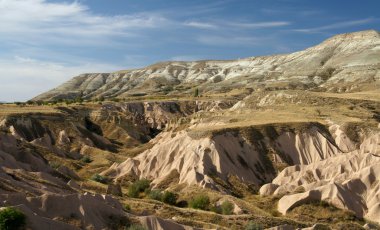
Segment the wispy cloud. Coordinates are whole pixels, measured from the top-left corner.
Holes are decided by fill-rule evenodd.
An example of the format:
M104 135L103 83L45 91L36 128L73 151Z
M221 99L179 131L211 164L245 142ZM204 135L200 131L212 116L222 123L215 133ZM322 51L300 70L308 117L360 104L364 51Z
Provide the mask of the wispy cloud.
M203 22L193 21L189 21L184 23L185 26L194 27L200 29L214 29L218 28L218 26L209 22Z
M44 0L0 0L0 26L1 40L10 40L13 42L34 43L45 43L46 41L52 43L57 43L88 44L103 43L111 37L118 36L137 36L139 30L161 28L170 23L169 20L161 15L155 14L142 13L127 15L105 16L94 14L84 5L76 1L71 3L64 2L58 3L51 3Z
M345 28L355 26L368 24L373 22L377 20L378 19L372 18L364 18L366 19L355 20L340 22L335 23L328 25L318 27L302 29L295 29L294 31L298 32L307 33L318 33L330 30L335 29Z
M225 30L230 29L260 29L277 27L281 27L291 25L291 22L285 21L273 21L253 22L249 22L231 21L225 22L227 21L218 21L214 20L212 21L189 21L184 23L185 26L194 27L194 28L203 29L221 29Z
M313 16L323 14L324 12L323 10L313 9L302 9L295 7L285 7L280 8L276 8L278 9L270 8L264 8L260 9L260 12L267 15L289 15L289 14L293 15L306 17L307 16Z
M245 23L241 23L237 22L227 23L231 26L241 28L257 29L260 28L267 28L278 27L287 26L291 24L291 22L285 21L270 21L266 22L261 22Z

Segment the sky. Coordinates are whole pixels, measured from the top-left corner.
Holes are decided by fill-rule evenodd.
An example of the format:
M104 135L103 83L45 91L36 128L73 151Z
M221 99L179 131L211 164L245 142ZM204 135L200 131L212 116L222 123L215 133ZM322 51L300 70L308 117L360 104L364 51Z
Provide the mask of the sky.
M110 72L126 69L143 67L160 61L177 60L187 61L192 60L216 59L221 60L273 54L294 52L315 45L336 34L371 29L380 30L380 0L374 0L203 0L0 0L0 101L25 101L62 83L79 74L89 72Z

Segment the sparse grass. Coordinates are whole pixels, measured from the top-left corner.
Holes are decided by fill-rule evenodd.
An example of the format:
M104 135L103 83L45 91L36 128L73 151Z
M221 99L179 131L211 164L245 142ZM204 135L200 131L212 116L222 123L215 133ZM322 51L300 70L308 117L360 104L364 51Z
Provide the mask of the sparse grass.
M129 227L125 229L129 230L148 230L146 228L141 225L135 224L134 224Z
M263 226L259 224L252 221L251 221L245 226L244 230L263 230Z
M53 106L43 106L29 105L21 106L13 104L1 104L0 107L0 116L2 116L14 114L19 114L36 113L51 114L55 113L59 113L58 109L57 111Z
M223 202L220 207L221 209L221 213L224 215L229 215L233 214L234 206L232 203L226 200L226 201Z
M356 221L363 221L356 217L353 212L342 210L330 205L325 202L316 202L314 203L302 205L291 210L287 216L295 219L300 221L311 222L318 220L319 223L334 224L341 223L339 222L346 223Z

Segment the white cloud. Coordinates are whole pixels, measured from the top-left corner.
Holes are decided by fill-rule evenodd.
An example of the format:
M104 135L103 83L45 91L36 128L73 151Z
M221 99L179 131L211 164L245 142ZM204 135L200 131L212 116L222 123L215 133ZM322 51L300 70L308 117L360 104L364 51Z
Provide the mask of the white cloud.
M184 25L186 26L202 29L214 29L218 28L218 26L214 24L207 22L190 21L189 22L185 22Z
M291 24L291 22L285 21L275 21L253 22L234 22L216 21L212 22L204 21L189 21L184 23L185 26L187 26L196 28L201 29L224 29L222 30L231 29L236 29L234 28L243 29L261 29L266 28L281 27L286 26Z
M254 29L265 28L280 27L290 25L291 23L287 21L270 21L268 22L263 22L245 23L240 23L236 22L232 23L229 23L230 26L241 28Z
M337 29L350 27L359 25L363 25L368 24L375 21L377 19L373 18L365 18L367 19L363 19L357 20L347 21L335 23L328 25L318 27L303 29L295 29L294 31L298 32L309 33L318 33L329 30L333 29Z
M109 38L113 36L139 36L138 31L142 29L152 29L161 27L170 23L168 19L158 14L152 14L142 13L127 15L109 16L105 16L94 14L85 6L76 1L69 3L51 3L44 0L0 0L0 26L1 40L15 41L25 43L42 44L46 42L67 44L68 43L81 45L82 44L96 44L96 42L102 43Z
M111 64L97 63L79 63L76 65L70 65L66 63L59 63L42 61L24 57L17 56L11 59L0 59L0 68L1 72L0 79L0 101L24 101L30 99L35 96L66 81L75 76L85 72L110 72L122 69L122 67Z

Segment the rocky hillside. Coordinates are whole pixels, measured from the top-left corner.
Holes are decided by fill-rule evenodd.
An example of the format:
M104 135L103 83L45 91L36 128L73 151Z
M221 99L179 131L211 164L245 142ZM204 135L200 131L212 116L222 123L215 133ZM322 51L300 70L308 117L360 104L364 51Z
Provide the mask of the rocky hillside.
M107 74L87 74L77 77L57 88L35 98L35 103L0 104L0 214L11 208L19 209L26 218L25 227L31 229L145 229L153 230L216 229L380 229L380 184L380 34L374 30L335 36L312 48L291 54L249 58L231 61L166 62L139 69ZM197 98L193 94L196 87L201 94ZM80 97L87 100L69 100Z
M74 78L60 86L36 97L32 100L47 100L70 99L81 97L88 99L117 97L122 98L140 95L190 95L195 87L199 88L203 94L225 93L237 88L248 88L252 90L269 89L311 89L319 91L338 92L351 92L361 90L357 88L376 87L372 84L380 80L380 33L372 30L334 36L318 45L302 51L290 54L247 58L231 61L164 62L156 64L140 69L126 70L113 73L101 73L83 74Z

